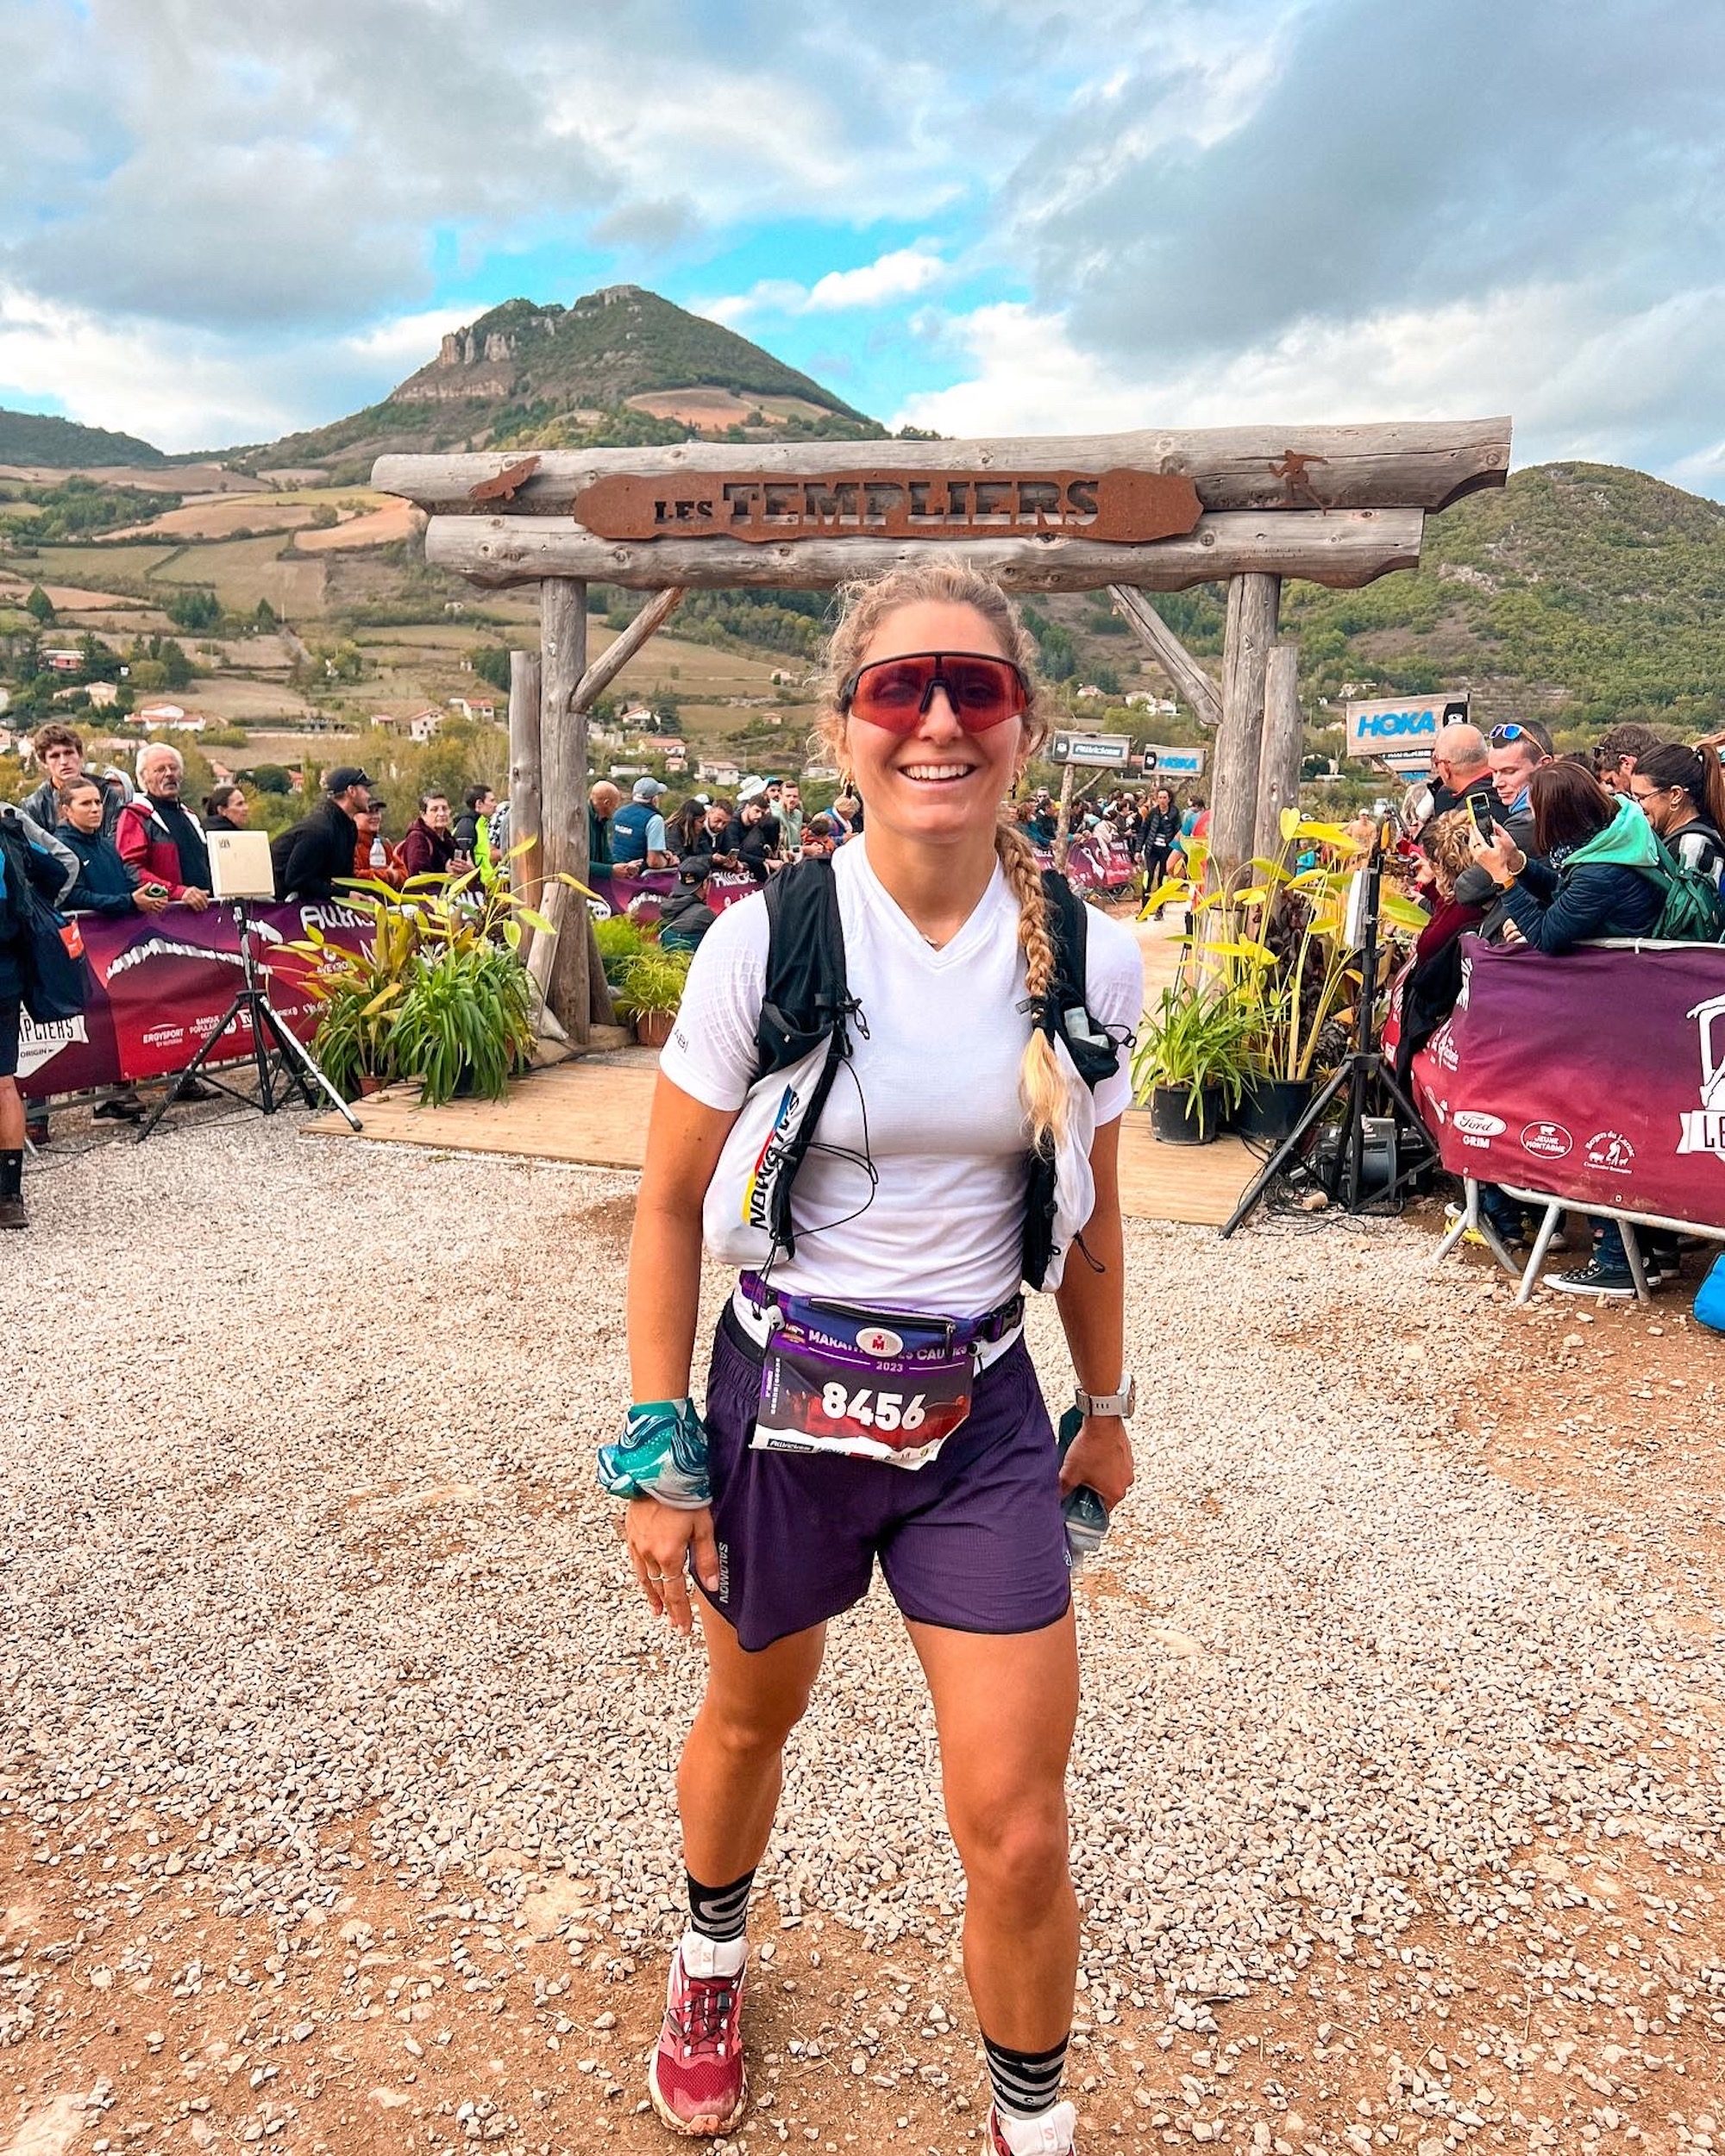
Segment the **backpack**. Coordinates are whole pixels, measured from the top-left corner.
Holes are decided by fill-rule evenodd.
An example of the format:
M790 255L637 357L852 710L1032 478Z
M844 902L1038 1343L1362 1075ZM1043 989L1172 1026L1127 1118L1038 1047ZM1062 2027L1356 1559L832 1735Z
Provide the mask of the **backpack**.
M1711 879L1701 870L1685 865L1655 832L1654 838L1659 858L1659 871L1666 884L1664 907L1651 933L1656 939L1695 943L1716 943L1725 940L1725 900Z
M852 1053L847 1024L862 1018L849 990L835 873L831 860L809 856L776 873L765 887L769 946L756 1037L756 1083L803 1062L825 1047L809 1098L774 1131L775 1161L766 1220L775 1247L794 1258L795 1249L790 1201L794 1177L813 1140L819 1116L841 1065ZM1063 1038L1081 1079L1090 1090L1119 1069L1120 1044L1096 1023L1085 1007L1088 911L1063 877L1051 870L1041 874L1056 961L1049 994L1022 1006L1050 1038ZM1029 1155L1023 1242L1023 1277L1034 1288L1041 1288L1055 1251L1054 1229L1057 1211L1057 1150L1046 1138Z
M78 925L48 905L33 886L28 863L28 843L14 816L0 816L0 942L15 942L22 979L22 1004L34 1022L41 1025L72 1019L85 1012L89 997L88 964Z

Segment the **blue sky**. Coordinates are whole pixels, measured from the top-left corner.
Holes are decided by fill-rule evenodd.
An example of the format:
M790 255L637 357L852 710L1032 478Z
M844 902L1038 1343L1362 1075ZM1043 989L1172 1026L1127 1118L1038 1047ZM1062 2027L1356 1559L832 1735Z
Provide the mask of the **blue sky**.
M960 434L1514 413L1519 462L1565 455L1626 461L1725 498L1725 8L1719 0L4 0L0 22L9 123L0 134L0 401L139 431L173 450L267 438L372 402L435 351L439 333L516 294L566 301L603 283L637 281L739 329L879 417Z

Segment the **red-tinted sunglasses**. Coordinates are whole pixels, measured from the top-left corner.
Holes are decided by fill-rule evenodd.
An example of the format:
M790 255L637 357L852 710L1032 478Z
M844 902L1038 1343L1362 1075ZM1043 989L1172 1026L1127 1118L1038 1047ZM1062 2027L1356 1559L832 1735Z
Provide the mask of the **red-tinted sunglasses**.
M1031 686L1020 667L1002 657L977 654L917 653L880 661L862 667L840 687L838 710L904 736L914 733L926 713L937 687L944 690L959 724L968 733L977 734L1028 711L1032 699Z

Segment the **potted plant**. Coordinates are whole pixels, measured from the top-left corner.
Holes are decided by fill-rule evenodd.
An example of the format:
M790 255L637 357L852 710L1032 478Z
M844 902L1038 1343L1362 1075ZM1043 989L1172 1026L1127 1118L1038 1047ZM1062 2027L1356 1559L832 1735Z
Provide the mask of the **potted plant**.
M1163 1142L1182 1144L1208 1144L1216 1136L1225 1113L1238 1105L1249 1067L1250 1008L1226 984L1189 972L1163 990L1133 1062L1134 1097L1149 1100L1154 1135Z
M595 921L594 933L607 984L613 992L621 988L630 963L647 948L649 940L639 925L625 915L614 914Z
M633 1023L637 1040L643 1045L659 1047L668 1042L687 981L690 955L664 950L654 945L644 948L625 967L613 1004L620 1015Z
M342 904L369 918L372 934L358 953L329 943L314 923L304 940L283 945L284 951L307 964L304 991L323 1006L312 1051L345 1098L397 1078L416 1081L424 1104L439 1106L461 1092L500 1098L510 1075L526 1068L536 1040L536 991L518 955L524 927L546 936L555 932L545 917L506 884L506 863L486 863L449 874L410 877L400 890L371 879L356 879L342 891ZM561 878L586 897L586 887L568 876Z
M439 1106L459 1094L501 1098L509 1077L527 1069L535 1040L532 981L517 956L505 946L462 940L423 956L392 1011L392 1055L399 1075L418 1081L423 1104Z

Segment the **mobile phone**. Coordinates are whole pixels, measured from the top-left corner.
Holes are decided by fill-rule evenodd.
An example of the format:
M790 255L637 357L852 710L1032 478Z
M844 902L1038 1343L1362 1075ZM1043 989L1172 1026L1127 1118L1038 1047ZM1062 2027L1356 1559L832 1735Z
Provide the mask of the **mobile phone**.
M1493 843L1496 828L1495 818L1481 794L1471 794L1467 799L1468 812L1481 843L1489 846Z

